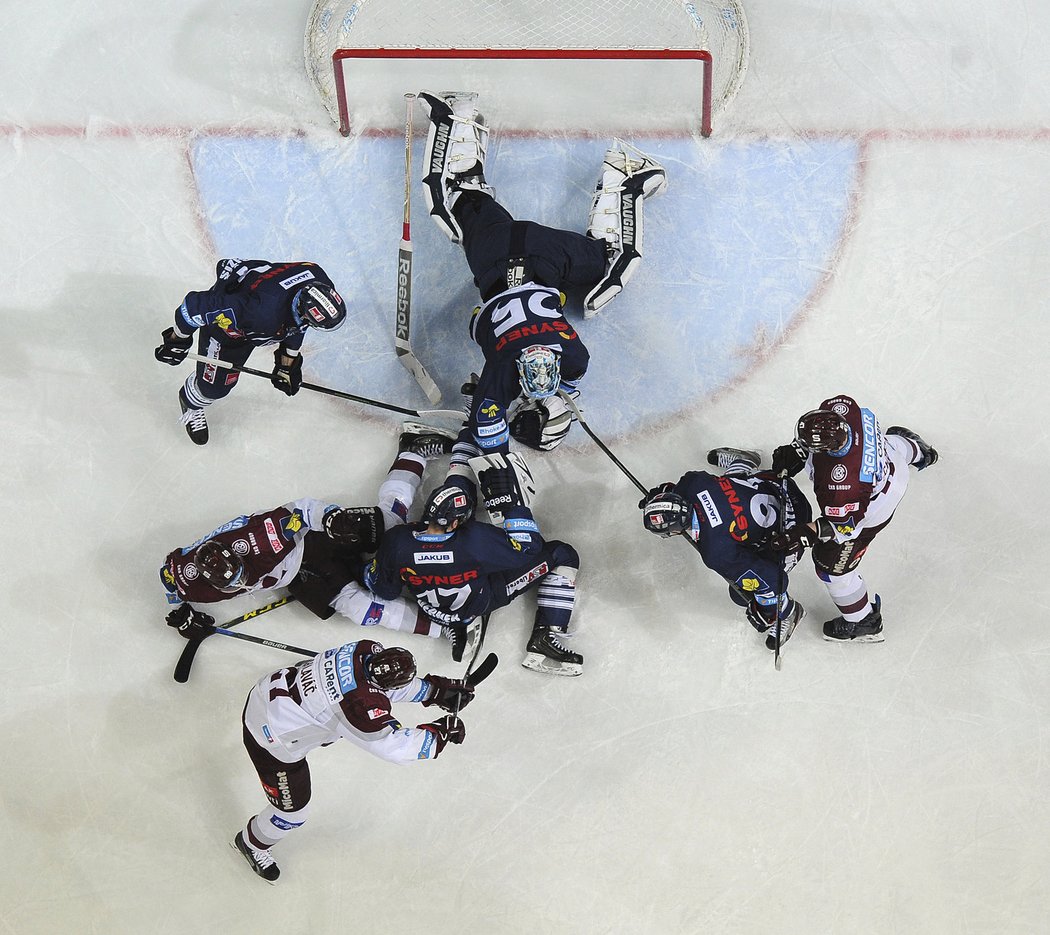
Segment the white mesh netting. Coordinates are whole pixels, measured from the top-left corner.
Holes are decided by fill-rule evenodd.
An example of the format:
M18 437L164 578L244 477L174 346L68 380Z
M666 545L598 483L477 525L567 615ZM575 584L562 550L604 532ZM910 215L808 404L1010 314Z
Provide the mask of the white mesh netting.
M557 53L574 50L599 50L630 55L630 50L707 50L713 58L712 109L718 114L734 96L746 72L749 44L746 17L738 0L507 0L315 0L305 32L305 65L330 116L340 122L332 57L337 49L383 49L404 51L397 59L350 58L344 64L344 84L351 121L359 126L398 126L401 94L409 90L461 87L481 91L490 102L494 93L501 94L497 107L520 116L522 126L549 119L558 124L577 116L584 128L603 121L603 109L616 112L620 120L677 126L684 110L697 120L701 79L699 62L561 59ZM546 50L552 54L539 60L420 58L417 49ZM666 99L666 88L682 88L681 100ZM655 69L660 69L658 82L651 80ZM531 96L535 108L521 102Z

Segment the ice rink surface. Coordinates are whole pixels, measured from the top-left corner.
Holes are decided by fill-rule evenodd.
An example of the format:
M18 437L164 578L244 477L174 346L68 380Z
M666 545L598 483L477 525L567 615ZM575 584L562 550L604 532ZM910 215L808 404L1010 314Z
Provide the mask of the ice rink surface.
M645 262L623 295L590 322L576 321L594 357L583 395L589 424L646 484L677 478L721 443L770 449L790 438L795 417L838 391L923 434L942 452L938 466L916 477L891 527L879 536L860 569L884 601L885 643L840 647L819 637L833 607L805 561L791 581L810 613L785 648L782 671L691 549L642 530L634 485L577 427L567 448L532 458L541 528L576 545L583 559L574 643L587 662L581 679L549 679L518 666L535 604L530 595L495 615L487 643L502 662L465 716L467 739L436 762L399 770L345 744L314 754L311 820L274 852L284 872L278 889L255 878L226 842L265 801L240 743L239 711L253 682L296 657L217 636L203 645L188 685L170 678L183 642L168 628L156 570L166 554L233 516L305 496L369 504L395 449L397 418L306 391L289 400L254 378L210 412L212 443L196 449L177 422L176 390L186 372L157 365L151 352L184 292L209 285L218 255L318 259L353 305L350 326L308 346L307 379L414 407L428 404L393 355L389 330L402 185L397 136L341 140L306 80L301 55L306 2L153 6L106 0L93 4L41 3L8 16L0 43L3 288L3 643L1 933L489 932L494 933L936 933L1046 933L1050 916L1049 560L1037 505L1050 454L1044 357L1049 348L1050 7L1024 2L746 2L753 45L745 84L709 140L637 138L668 166L669 192L646 205ZM604 142L596 139L500 134L494 122L491 178L512 211L581 230ZM464 330L475 297L462 258L427 221L416 187L418 350L454 405L458 383L478 360ZM244 630L318 650L367 635L410 646L424 671L455 672L445 644L319 620L285 607ZM413 725L431 712L398 710Z

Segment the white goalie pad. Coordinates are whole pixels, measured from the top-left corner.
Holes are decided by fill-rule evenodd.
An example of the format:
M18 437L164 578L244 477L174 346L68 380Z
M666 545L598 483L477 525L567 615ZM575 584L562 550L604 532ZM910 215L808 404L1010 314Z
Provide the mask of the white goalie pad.
M529 507L535 495L535 484L531 471L523 458L514 451L505 455L500 453L477 456L467 462L476 475L484 503L493 522L500 525L504 520L506 511L515 506Z

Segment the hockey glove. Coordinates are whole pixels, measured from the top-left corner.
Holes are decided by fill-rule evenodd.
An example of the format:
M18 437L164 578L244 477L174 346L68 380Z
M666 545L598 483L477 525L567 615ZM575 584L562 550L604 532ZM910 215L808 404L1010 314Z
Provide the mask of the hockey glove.
M181 636L188 640L202 640L213 632L215 620L209 615L194 609L188 604L184 603L169 613L165 619L168 626L176 628Z
M418 725L418 729L425 730L433 734L436 743L435 758L441 753L447 743L461 744L465 737L465 727L460 719L449 714L434 722Z
M775 622L775 604L770 606L768 612L768 616L765 608L753 598L748 603L745 613L748 622L760 633L766 633Z
M530 401L519 410L512 420L510 426L510 435L524 445L539 450L552 450L560 444L568 433L574 417L566 403L558 395L546 399Z
M162 332L162 344L155 349L155 356L158 361L174 366L179 365L184 360L192 344L192 339L189 335L185 337L176 334L174 328L170 327Z
M799 524L780 531L772 532L762 546L774 552L792 552L802 548L810 548L818 542L832 541L835 535L833 523L822 517L815 522L816 531L808 524Z
M274 354L275 366L271 377L271 381L274 387L289 396L294 396L300 389L302 382L302 355L290 356L278 348ZM292 361L286 365L285 361Z
M772 460L772 472L779 476L794 477L805 465L808 455L806 451L796 440L789 444L780 446L773 451Z
M446 677L429 674L425 676L425 681L432 687L428 697L421 703L426 707L436 705L446 711L451 712L465 708L475 696L474 688L461 679L451 679Z

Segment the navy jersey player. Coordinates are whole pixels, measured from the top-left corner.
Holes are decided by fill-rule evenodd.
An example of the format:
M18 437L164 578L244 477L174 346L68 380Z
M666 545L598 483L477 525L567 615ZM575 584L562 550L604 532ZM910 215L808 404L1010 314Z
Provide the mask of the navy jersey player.
M470 397L469 415L452 458L451 475L464 474L467 460L482 453L506 453L510 436L530 447L548 451L558 446L571 428L572 414L558 390L576 396L590 358L579 336L564 316L565 292L585 289L584 308L588 318L620 292L640 261L642 200L666 188L666 172L653 159L621 143L607 151L592 203L586 234L558 229L515 218L494 197L484 175L488 131L476 108L477 94L451 91L439 96L422 90L418 97L431 122L424 157L424 196L432 217L453 243L461 243L483 303L471 319L470 334L485 355L481 377L463 388Z
M502 607L532 588L537 588L537 608L523 663L524 667L552 674L574 676L582 673L582 656L567 649L562 641L566 637L575 601L576 581L580 563L576 550L566 542L544 539L529 508L522 502L513 467L499 467L481 471L478 479L488 503L500 502L501 523L497 526L474 519L476 503L472 491L446 485L433 491L426 502L421 521L389 530L372 562L365 569L364 582L379 598L393 599L407 587L422 611L439 625L475 629L481 616Z
M890 426L884 433L875 414L848 396L840 395L824 400L818 408L802 415L797 421L795 440L774 450L773 470L793 475L806 468L811 479L819 514L815 522L799 523L772 539L774 547L792 551L800 545L813 548L812 556L816 569L840 615L822 626L825 640L875 642L884 640L880 597L870 600L866 585L857 568L873 538L888 525L908 486L910 466L920 471L937 462L938 453L916 433L902 426Z
M780 644L788 639L805 612L800 602L788 595L786 575L804 551L798 546L783 561L784 581L781 585L781 556L764 544L769 532L778 526L779 514L783 510L785 527L808 522L813 514L809 503L793 481L786 481L787 499L784 503L780 481L769 472L759 472L760 454L735 448L717 448L708 453L708 462L723 469L720 475L702 471L688 471L675 483L668 482L653 490L640 503L645 529L662 536L687 535L695 544L704 564L726 580L733 601L744 606L747 620L760 633L766 635L766 646L773 651L777 646L774 625L780 616Z
M297 394L302 382L301 349L307 329L333 331L340 327L346 319L346 306L326 272L316 263L225 259L217 263L215 283L207 290L189 292L175 313L173 326L162 332L162 344L154 350L157 360L172 365L180 364L191 347L193 332L198 332L198 355L236 367L244 366L255 347L276 345L271 383L287 395ZM181 419L192 442L206 445L210 434L204 408L228 395L236 384L240 372L209 362L197 362L195 373L190 375L179 392Z

